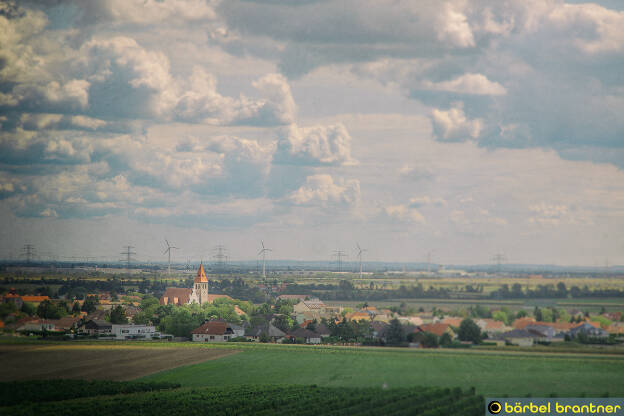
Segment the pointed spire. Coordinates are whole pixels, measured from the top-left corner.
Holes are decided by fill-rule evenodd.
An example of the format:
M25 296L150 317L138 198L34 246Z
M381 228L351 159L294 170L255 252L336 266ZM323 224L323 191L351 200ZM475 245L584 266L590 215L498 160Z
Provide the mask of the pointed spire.
M194 280L194 283L206 283L208 282L203 266L203 262L202 262L197 272L197 274Z

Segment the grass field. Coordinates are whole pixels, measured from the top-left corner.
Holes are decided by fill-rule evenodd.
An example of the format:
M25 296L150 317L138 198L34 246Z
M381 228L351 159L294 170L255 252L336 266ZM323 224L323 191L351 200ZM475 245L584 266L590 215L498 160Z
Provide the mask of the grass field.
M593 354L509 353L487 351L370 349L310 348L265 347L259 346L244 347L240 353L190 366L182 367L144 377L143 381L162 381L179 383L185 386L208 386L254 384L282 384L357 387L394 387L428 386L468 388L474 386L477 392L485 396L522 395L544 396L553 393L563 396L576 396L583 394L595 397L608 392L612 396L624 396L624 357Z
M402 348L346 347L231 343L217 344L130 342L80 342L62 343L32 342L25 344L12 344L2 341L0 345L1 380L43 378L126 379L178 383L186 387L206 387L256 385L316 385L325 387L400 388L417 386L475 388L477 393L486 396L546 396L554 393L560 396L600 396L606 393L612 396L624 396L624 356L613 349L583 349L578 351L554 352L506 349L502 350L418 350Z

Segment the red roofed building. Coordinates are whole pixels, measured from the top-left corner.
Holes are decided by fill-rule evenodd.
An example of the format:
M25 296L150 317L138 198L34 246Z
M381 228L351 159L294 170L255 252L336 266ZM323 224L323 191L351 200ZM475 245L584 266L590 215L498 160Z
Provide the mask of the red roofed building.
M193 341L206 342L225 342L232 338L240 337L244 337L244 329L240 326L228 323L224 321L217 320L215 321L208 321L203 324L191 332Z
M413 332L427 332L432 333L438 336L442 336L444 333L448 333L452 338L455 335L449 324L442 323L438 322L439 323L426 324L418 326Z
M33 296L25 295L21 297L23 302L36 303L40 303L46 300L50 300L51 299L47 296Z
M515 319L512 325L514 329L524 329L526 326L534 324L536 322L534 318L529 317L525 317L521 318Z
M161 305L175 304L176 305L190 304L194 302L199 304L210 303L219 298L225 298L232 299L226 295L213 295L209 294L208 281L202 264L201 263L194 281L193 288L167 288L160 300Z

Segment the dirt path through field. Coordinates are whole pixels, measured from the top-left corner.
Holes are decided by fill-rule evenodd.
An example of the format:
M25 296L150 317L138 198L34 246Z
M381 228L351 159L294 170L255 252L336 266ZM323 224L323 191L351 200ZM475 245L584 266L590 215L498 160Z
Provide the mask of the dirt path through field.
M170 348L122 346L18 346L6 345L0 347L0 381L7 381L37 379L56 379L60 378L81 379L129 380L165 370L218 358L237 352L233 350L200 348Z

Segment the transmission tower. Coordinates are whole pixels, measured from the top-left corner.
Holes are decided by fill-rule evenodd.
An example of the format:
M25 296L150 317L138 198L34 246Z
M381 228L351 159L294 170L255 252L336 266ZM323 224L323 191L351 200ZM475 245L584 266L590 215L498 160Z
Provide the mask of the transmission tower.
M218 245L212 250L217 254L213 255L213 259L215 260L216 266L217 268L222 270L225 269L226 264L228 259L227 253L227 249L222 245Z
M498 253L492 257L492 261L495 262L496 266L496 271L499 272L501 271L501 264L507 260L505 255L500 253Z
M27 263L31 262L35 254L35 248L33 244L25 244L22 248L22 254L25 258Z
M342 259L343 257L347 257L347 255L344 251L340 250L335 250L332 256L336 258L338 266L338 271L341 272L342 270Z
M119 253L125 256L125 259L121 260L126 262L128 273L130 269L130 263L135 259L131 256L136 255L136 252L135 252L131 250L135 248L136 247L128 245L123 247L125 251Z

